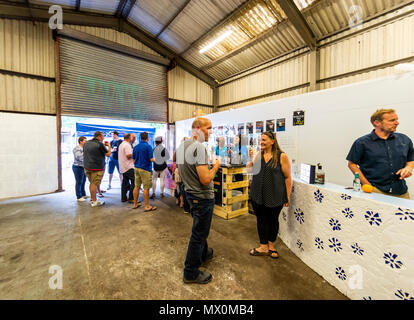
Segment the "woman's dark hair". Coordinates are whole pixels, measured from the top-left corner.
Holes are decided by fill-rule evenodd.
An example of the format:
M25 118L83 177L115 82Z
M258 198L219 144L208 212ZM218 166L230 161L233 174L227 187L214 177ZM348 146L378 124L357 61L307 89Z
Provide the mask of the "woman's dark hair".
M277 140L276 135L276 133L270 131L266 131L261 135L265 135L273 141L274 141L274 144L272 146L272 157L271 164L273 168L276 168L278 164L278 155L283 152L280 147ZM264 153L264 152L262 149L261 154L262 158Z

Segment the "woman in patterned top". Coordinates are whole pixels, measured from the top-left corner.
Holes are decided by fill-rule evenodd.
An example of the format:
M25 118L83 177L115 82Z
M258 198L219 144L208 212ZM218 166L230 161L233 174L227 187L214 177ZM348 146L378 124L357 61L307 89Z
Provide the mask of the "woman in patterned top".
M251 185L251 197L253 209L257 219L257 226L260 242L260 246L250 250L250 255L257 256L269 256L277 259L279 255L274 246L277 236L279 228L279 215L283 207L289 206L292 183L290 162L286 154L281 150L277 141L275 133L268 131L261 134L261 152L257 154L253 162L248 162L247 167L252 169L253 173L253 177Z
M83 146L87 140L84 136L78 138L79 145L73 149L74 158L74 162L72 167L75 177L76 182L75 189L78 202L84 202L87 197L85 191L86 176L84 170L83 157Z

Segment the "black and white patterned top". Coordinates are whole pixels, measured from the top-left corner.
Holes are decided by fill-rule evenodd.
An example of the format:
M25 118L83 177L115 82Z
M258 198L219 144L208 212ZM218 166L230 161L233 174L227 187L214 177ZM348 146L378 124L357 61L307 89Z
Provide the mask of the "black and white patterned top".
M287 192L286 188L285 179L281 166L281 152L278 155L278 162L277 167L273 168L270 160L266 163L263 157L259 154L261 161L260 171L253 176L250 193L251 199L256 203L270 208L277 207L288 202Z

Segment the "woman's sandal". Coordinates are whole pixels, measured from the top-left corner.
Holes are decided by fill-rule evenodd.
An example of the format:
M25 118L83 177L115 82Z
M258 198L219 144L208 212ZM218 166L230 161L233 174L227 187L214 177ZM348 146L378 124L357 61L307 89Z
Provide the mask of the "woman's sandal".
M250 255L255 256L265 256L269 255L269 252L261 252L256 250L256 248L251 249L253 250L253 254L251 250L249 252Z
M278 259L279 257L279 255L277 251L275 250L269 250L269 256L274 259ZM275 254L276 254L276 256L272 255Z

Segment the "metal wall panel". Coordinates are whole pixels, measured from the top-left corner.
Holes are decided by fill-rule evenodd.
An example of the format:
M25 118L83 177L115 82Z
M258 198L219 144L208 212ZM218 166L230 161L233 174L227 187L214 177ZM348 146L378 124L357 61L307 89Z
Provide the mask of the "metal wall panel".
M414 56L414 13L405 17L387 24L377 27L343 40L321 48L320 53L321 61L320 75L321 79L379 65L397 60ZM329 38L324 42L330 42ZM375 76L375 73L370 74Z
M351 76L345 77L338 79L330 81L322 82L320 85L320 90L325 89L332 88L358 82L364 81L396 74L396 71L393 65L392 67L383 68ZM414 63L414 59L410 63Z
M55 66L54 62L55 56L55 49L51 31L46 23L35 22L7 19L0 19L0 69L47 77L55 78Z
M219 87L219 105L222 105L277 91L303 84L308 82L308 69L309 55L305 53L305 55L292 59L251 75L247 77L239 79Z
M209 114L213 112L213 108L203 107L198 106L189 104L182 103L170 101L169 106L170 122L174 122L195 117L196 113L198 110L202 110L207 114Z
M188 101L193 102L210 105L214 104L213 103L213 89L209 85L187 72L183 68L177 67L169 72L169 98Z
M291 90L278 94L277 94L263 98L257 99L242 103L232 105L224 107L218 108L218 112L224 111L232 109L235 109L252 105L264 102L276 100L288 97L306 93L309 92L308 87L303 88Z
M133 119L137 120L167 122L167 82L166 67L101 48L78 41L60 38L60 62L62 105L62 114L90 116L123 119Z
M35 113L48 114L56 114L55 83L53 82L26 78L17 76L0 74L0 110L6 111Z
M139 50L158 56L162 56L160 54L148 47L143 44L127 34L108 28L89 27L85 26L71 25L64 25L66 27L87 33L91 35L105 39L111 41Z

